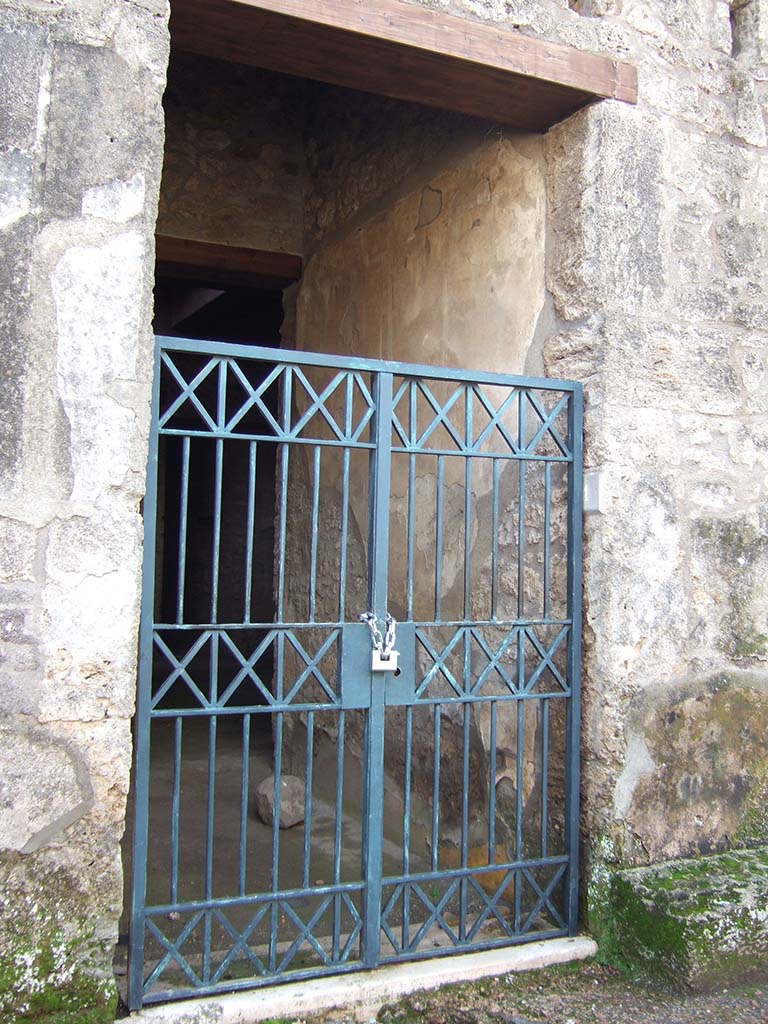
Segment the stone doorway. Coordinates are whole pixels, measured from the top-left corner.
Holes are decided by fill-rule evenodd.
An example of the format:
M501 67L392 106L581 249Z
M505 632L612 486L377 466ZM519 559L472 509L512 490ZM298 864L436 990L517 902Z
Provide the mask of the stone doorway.
M578 773L571 754L578 742L578 710L581 392L576 384L161 337L158 343L146 519L145 591L137 732L136 820L129 1005L433 956L572 934L576 926ZM400 650L398 665L377 674L372 647L385 641L355 613L369 607ZM257 509L271 510L272 465L278 465L273 564L257 545ZM198 544L191 500L213 504ZM252 580L258 574L274 587L275 605L261 605ZM248 465L244 502L236 485L243 455ZM225 534L241 545L233 561L225 558ZM194 480L193 468L213 459L214 472ZM163 451L180 446L178 471ZM178 530L167 514L178 494ZM156 572L155 556L178 573Z
M542 371L538 339L549 318L544 287L544 158L540 138L512 133L477 119L212 60L177 53L172 59L166 96L167 134L165 171L160 201L156 330L191 337L280 345L286 348L422 361L458 367L536 374ZM187 269L181 281L168 275L168 243L298 257L303 266L299 280L253 291ZM199 777L185 788L198 793L205 789L207 735L184 734L185 765ZM349 730L358 736L347 788L359 837L362 811L362 724ZM273 737L264 714L265 728L250 735L253 779L268 776L273 757ZM235 784L242 761L242 723L230 734L225 726L219 731L217 759L225 780L228 749ZM498 765L500 793L514 804L515 751L510 747ZM306 730L285 747L285 764L299 772L306 753ZM155 807L172 810L171 768L156 783L166 794L155 798ZM240 815L242 808L233 783L229 813L219 799L217 814ZM173 591L175 551L167 548L166 589ZM461 838L457 832L440 854L446 867ZM263 506L267 536L274 503L273 484ZM431 856L426 837L417 848L426 868ZM173 474L183 456L180 450L165 456ZM288 858L300 864L304 844L298 840ZM169 730L162 743L173 761L174 735ZM189 596L205 603L209 597L204 583ZM178 495L166 512L169 522L178 518ZM199 468L198 479L212 479L213 464ZM394 822L403 815L402 799L390 808ZM203 847L205 826L199 817L199 847ZM247 466L231 480L247 480ZM265 611L274 594L265 587ZM203 861L189 870L203 876ZM261 563L270 561L266 539ZM216 868L227 873L226 857Z

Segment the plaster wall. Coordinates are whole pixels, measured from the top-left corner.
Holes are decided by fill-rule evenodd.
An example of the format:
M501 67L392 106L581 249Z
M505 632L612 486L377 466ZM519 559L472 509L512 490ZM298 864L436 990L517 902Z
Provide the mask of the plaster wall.
M307 255L303 278L294 291L296 348L460 368L534 374L542 368L537 326L547 319L545 277L546 176L542 139L509 134L492 125L408 105L328 89L310 115ZM461 618L465 536L464 463L448 458L445 481L445 531L441 563L444 618ZM433 619L436 470L435 458L423 458L415 468L415 618ZM288 497L295 514L289 528L287 579L295 619L306 616L308 585L306 534L313 473L306 450L295 452ZM488 538L492 481L489 464L477 459L472 485L472 558L476 617L487 619L491 556ZM405 620L405 555L409 478L405 459L395 459L392 469L389 568L391 613ZM462 728L447 707L442 710L441 839L448 844L460 837ZM351 474L349 504L354 549L345 617L351 622L366 606L368 475L358 465ZM479 708L471 726L471 830L487 834L488 735L487 708ZM339 570L336 534L330 528L322 533L316 586L321 600L333 607ZM508 528L500 547L500 564L511 567L502 587L512 591L511 568L517 557L509 538L516 536L516 484L505 471L501 490L510 497L500 513ZM340 460L322 465L322 522L335 523L344 502ZM404 725L392 711L385 738L385 763L395 787L402 786ZM532 704L526 717L525 800L535 791L537 775L534 748L538 710ZM413 756L418 765L432 766L432 718L415 723ZM518 743L516 715L507 715L499 714L497 741L513 766ZM432 775L425 769L414 772L414 793L431 821ZM553 591L564 595L562 535L554 542ZM542 510L531 493L529 516L532 533L541 527ZM563 733L561 721L553 729L553 767L557 762ZM432 384L437 400L447 401L451 390ZM498 779L506 777L499 758Z
M486 128L463 153L433 174L423 167L421 179L362 223L335 226L335 237L317 247L307 262L297 300L297 347L382 358L522 373L545 298L544 264L545 184L542 142L537 139L490 134ZM355 164L342 178L367 177L366 168Z
M2 404L0 452L0 597L2 640L0 695L0 1018L15 1019L23 1012L93 1008L111 1020L116 996L110 968L122 898L120 846L129 783L141 556L140 503L144 488L151 354L150 322L154 228L163 139L161 100L168 52L166 4L153 0L47 4L21 2L0 3L0 233Z

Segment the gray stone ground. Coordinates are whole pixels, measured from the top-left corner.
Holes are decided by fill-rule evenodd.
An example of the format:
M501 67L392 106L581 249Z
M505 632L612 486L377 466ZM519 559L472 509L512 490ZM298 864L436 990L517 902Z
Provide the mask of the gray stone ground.
M613 969L590 962L448 987L432 993L419 994L382 1009L368 1024L700 1024L707 1021L722 1024L766 1024L768 1020L768 975L762 984L698 995L651 989L630 983ZM352 1024L354 1017L332 1014L316 1020L328 1024ZM307 1019L304 1024L316 1024Z

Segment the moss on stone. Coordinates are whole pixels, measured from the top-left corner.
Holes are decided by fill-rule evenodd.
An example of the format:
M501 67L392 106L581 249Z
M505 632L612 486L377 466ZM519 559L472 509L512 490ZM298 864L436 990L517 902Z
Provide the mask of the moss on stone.
M752 785L744 805L738 828L734 836L734 845L750 847L760 844L768 844L768 757L752 770Z
M114 1020L118 999L115 980L89 972L88 939L75 927L68 936L42 914L38 913L35 934L20 935L0 949L0 1020L54 1024L105 1024Z
M615 872L610 879L604 916L607 923L603 956L633 978L665 983L680 988L706 989L768 976L768 846L727 854Z

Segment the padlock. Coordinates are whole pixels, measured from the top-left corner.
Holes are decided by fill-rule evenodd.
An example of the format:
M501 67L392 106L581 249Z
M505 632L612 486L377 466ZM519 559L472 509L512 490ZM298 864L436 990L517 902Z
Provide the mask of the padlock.
M398 664L399 651L391 650L387 655L375 648L372 653L372 661L371 668L373 672L397 672Z

